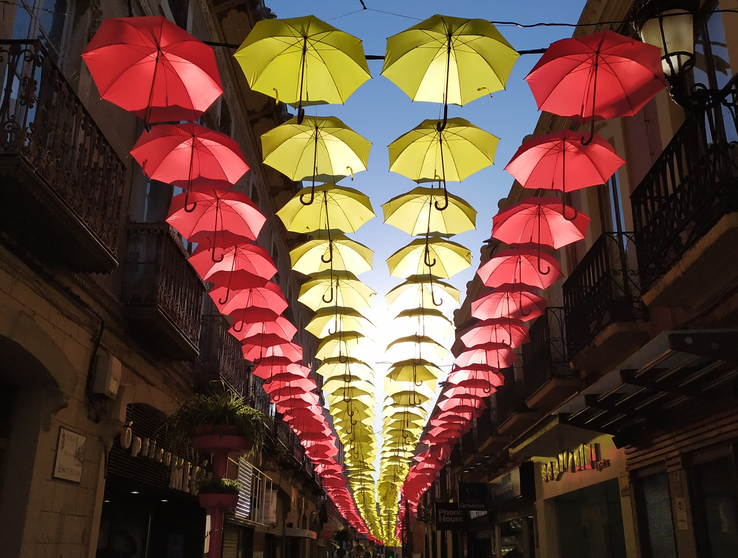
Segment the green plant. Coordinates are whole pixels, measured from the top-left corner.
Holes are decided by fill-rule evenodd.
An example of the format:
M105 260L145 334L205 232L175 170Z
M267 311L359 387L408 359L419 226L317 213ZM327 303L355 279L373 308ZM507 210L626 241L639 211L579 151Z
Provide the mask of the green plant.
M260 411L248 405L243 397L233 392L228 392L218 395L211 395L197 394L185 400L180 408L168 417L167 424L168 433L172 436L175 441L190 441L195 427L206 426L214 427L216 432L220 435L224 435L222 426L230 426L235 427L239 434L253 441L253 450L258 451L261 447L269 430L267 423L267 417Z
M198 492L201 493L237 494L240 489L240 484L236 479L219 478L212 475L211 476L198 480L197 484Z

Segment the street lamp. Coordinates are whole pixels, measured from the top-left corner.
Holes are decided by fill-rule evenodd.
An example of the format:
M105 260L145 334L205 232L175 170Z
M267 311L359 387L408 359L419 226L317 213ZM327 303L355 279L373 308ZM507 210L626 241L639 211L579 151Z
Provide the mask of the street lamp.
M630 15L633 26L643 42L660 48L663 71L669 82L672 97L677 104L686 108L693 106L686 89L685 73L694 66L695 57L694 50L694 15L699 7L699 0L641 0L634 5Z

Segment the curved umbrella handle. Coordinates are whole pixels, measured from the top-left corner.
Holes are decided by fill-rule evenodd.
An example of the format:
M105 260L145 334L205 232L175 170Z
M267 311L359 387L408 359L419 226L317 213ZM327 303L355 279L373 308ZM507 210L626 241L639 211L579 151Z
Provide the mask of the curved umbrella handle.
M241 326L242 327L238 328L234 325L235 326L232 326L233 331L239 333L242 331L243 331L244 323L245 322L241 321Z
M338 359L339 362L344 364L348 362L349 357L341 354L339 354Z
M190 191L188 188L185 195L185 199L183 208L186 213L190 213L194 212L197 206L197 202L193 202L192 206L188 208L189 196Z
M549 274L551 270L551 266L549 264L545 264L547 265L547 268L544 272L541 268L541 262L540 253L539 255L537 265L537 269L540 274L543 275L547 275Z
M486 87L481 87L477 88L477 91L481 91L480 92L485 90L487 91L490 98L494 97L493 96L491 91Z
M275 404L276 403L281 399L278 393L276 393L272 395L272 400Z
M434 207L439 211L443 211L448 208L449 203L448 192L446 187L445 180L443 184L444 196L444 205L440 206L436 200L434 203Z
M310 197L309 201L305 201L304 196L305 198L305 193L301 194L299 199L302 204L302 205L307 206L311 205L313 203L315 196L315 188L314 183L311 188Z
M273 88L273 90L275 93L275 104L279 104L279 95L278 90L277 88Z
M211 259L213 263L219 263L223 261L224 259L224 253L222 254L221 255L219 259L215 257L215 245L212 249L211 254Z
M329 263L333 261L333 241L329 239L329 248L328 257L327 259L325 258L326 254L322 254L321 257L321 261L324 263Z
M571 208L574 210L574 214L571 218L567 218L566 215L566 207L570 207L565 204L563 198L562 200L562 216L564 220L569 221L573 221L577 218L578 214L578 210L575 209L577 208Z
M328 303L329 303L333 302L334 298L334 290L333 285L331 282L330 293L329 298L326 299L326 294L325 294L321 297L323 302Z
M258 358L253 360L253 363L257 365L261 363L263 359L263 355Z
M350 174L351 181L355 180L354 179L354 174L353 170L351 166L346 166L346 169L349 170Z
M297 118L297 125L301 125L303 121L305 116L305 111L304 109L301 105L298 109Z
M335 331L331 331L330 327L329 329L328 327L327 334L328 336L332 335L337 332Z
M224 298L219 299L219 304L224 305L228 300L230 296L230 285L229 287L228 285L226 294Z
M482 389L483 393L487 394L488 395L492 393L492 388L491 384L488 384L487 387L483 388Z
M436 258L430 259L430 252L429 247L427 242L426 241L426 246L424 252L424 264L429 268L431 268L435 266L437 262Z

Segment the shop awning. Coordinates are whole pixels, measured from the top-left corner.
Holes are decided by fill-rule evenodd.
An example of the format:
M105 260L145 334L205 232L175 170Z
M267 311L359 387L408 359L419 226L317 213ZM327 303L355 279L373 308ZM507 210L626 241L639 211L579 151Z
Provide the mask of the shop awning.
M613 435L616 446L621 447L628 444L641 432L677 418L679 412L685 405L697 402L710 404L721 397L721 390L738 375L738 329L721 329L717 330L675 330L662 332L625 361L594 384L577 395L558 409L559 423Z

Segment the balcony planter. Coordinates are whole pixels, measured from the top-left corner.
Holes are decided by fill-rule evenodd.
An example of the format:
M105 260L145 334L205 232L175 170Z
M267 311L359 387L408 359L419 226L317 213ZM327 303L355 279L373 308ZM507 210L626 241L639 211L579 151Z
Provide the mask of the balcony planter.
M245 438L241 432L237 427L230 425L201 425L193 428L191 432L192 448L201 453L215 454L220 453L248 453L253 448L253 440Z
M201 507L209 509L222 509L235 508L238 501L238 493L240 486L237 480L212 476L198 483L198 496Z
M200 493L198 497L199 497L200 506L209 509L232 509L236 507L238 500L238 494L226 493Z

